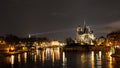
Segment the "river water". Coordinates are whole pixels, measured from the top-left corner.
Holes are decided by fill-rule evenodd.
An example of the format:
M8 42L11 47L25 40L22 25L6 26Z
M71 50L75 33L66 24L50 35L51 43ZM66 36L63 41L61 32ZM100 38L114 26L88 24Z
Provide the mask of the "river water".
M62 51L58 48L48 48L41 50L37 50L34 52L27 52L20 54L3 57L0 57L0 68L119 68L120 62L120 58L115 57L111 57L112 52L108 52L96 51L82 51L84 52L78 51L73 51L75 52L71 51L67 52Z

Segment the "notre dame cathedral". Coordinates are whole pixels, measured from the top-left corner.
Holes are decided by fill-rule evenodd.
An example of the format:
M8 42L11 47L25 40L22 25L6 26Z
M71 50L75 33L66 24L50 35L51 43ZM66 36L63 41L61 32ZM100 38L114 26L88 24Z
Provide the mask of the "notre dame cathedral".
M94 45L93 41L95 40L94 34L92 30L91 32L90 26L87 26L84 20L84 26L83 27L79 26L77 27L76 34L76 38L75 42L78 43L82 45Z

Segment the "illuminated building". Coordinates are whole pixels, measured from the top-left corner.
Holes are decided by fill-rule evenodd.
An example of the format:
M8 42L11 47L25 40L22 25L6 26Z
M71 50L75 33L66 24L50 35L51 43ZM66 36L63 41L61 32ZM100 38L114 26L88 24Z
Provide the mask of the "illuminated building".
M103 37L99 37L101 38L96 39L96 45L103 45L105 41L105 38Z
M112 32L108 34L107 35L106 40L105 44L106 42L106 46L120 46L120 30Z
M94 45L93 41L95 40L94 34L92 30L91 32L90 26L88 26L85 24L85 20L84 22L84 26L83 27L79 26L77 28L76 34L76 38L75 42L78 43L80 43L82 45L87 45L85 44L90 45Z
M60 42L58 41L51 41L51 45L54 46L59 46L60 44Z

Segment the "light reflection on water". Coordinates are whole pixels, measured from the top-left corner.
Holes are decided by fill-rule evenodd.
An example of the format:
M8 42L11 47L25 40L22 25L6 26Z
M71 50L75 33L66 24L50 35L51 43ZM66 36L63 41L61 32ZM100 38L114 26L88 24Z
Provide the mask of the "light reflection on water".
M18 60L19 64L21 62L21 58L19 53L18 55Z
M67 59L65 55L65 52L63 52L63 68L67 68L67 64L66 66L67 62Z
M116 63L119 62L120 62L120 58L117 58L117 61L116 58L111 57L112 52L106 52L98 51L82 52L68 52L60 51L60 49L58 48L48 48L41 50L37 50L34 52L26 52L22 54L14 55L9 56L4 58L2 62L4 62L4 64L2 63L0 63L0 67L6 68L5 67L5 65L10 65L12 66L8 68L34 68L36 67L39 68L39 67L44 68L54 68L52 67L57 68L55 67L60 68L74 68L72 67L77 68L117 68L119 64ZM9 62L8 60L9 58Z
M100 50L97 54L96 52L96 67L98 68L102 68L102 57L101 59L102 55L101 51Z
M94 68L94 52L92 50L91 55L91 64L92 68Z
M14 55L11 55L11 57L10 61L13 66L14 63Z
M27 52L25 52L24 55L24 60L26 64L27 61Z
M112 66L112 62L114 62L114 58L111 57L112 53L111 51L106 53L107 54L106 57L107 57L109 62L108 65L109 68L114 68Z

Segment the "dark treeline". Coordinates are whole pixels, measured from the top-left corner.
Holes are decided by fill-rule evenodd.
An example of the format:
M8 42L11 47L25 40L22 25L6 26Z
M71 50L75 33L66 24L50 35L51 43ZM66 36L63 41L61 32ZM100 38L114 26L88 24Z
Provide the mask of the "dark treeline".
M32 43L36 41L37 42L44 42L44 41L48 42L49 41L48 38L44 37L33 37L29 38L25 37L24 38L16 36L17 35L10 34L9 35L3 36L0 37L0 40L4 40L6 43L7 44L13 44L26 43Z

